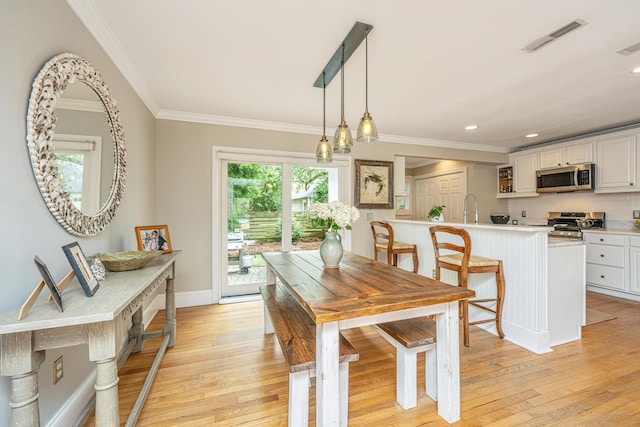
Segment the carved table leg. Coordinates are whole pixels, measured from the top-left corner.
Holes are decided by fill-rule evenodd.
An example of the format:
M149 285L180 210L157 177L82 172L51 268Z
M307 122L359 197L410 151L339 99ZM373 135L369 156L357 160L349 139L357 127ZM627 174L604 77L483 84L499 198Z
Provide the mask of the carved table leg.
M97 427L114 427L120 425L119 418L118 384L119 380L117 373L117 363L116 358L96 362L96 382L95 386L96 394L96 403L95 418Z
M168 279L167 277L165 299L165 319L164 334L171 336L167 347L174 347L176 336L176 314L175 299L174 276L173 270L172 273Z
M0 343L0 375L11 377L10 401L9 405L11 409L10 426L39 425L39 414L38 370L45 358L45 351L34 351L31 332L21 332L12 334L2 335Z
M143 319L142 306L136 310L132 316L132 325L129 331L129 340L134 340L135 338L136 344L132 352L138 352L142 351L144 343L143 335L144 331Z

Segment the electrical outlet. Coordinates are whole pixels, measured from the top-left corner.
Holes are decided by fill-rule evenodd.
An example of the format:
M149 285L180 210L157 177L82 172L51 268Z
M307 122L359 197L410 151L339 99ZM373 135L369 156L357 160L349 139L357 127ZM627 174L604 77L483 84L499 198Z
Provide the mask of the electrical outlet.
M367 213L366 216L367 221L373 221L373 213Z
M521 213L521 217L526 217L526 210L522 210Z
M53 383L54 385L58 382L63 378L63 356L61 356L53 362Z
M434 268L432 271L432 278L435 279L436 277L436 271Z
M633 213L633 218L636 219L640 219L640 210L634 210Z

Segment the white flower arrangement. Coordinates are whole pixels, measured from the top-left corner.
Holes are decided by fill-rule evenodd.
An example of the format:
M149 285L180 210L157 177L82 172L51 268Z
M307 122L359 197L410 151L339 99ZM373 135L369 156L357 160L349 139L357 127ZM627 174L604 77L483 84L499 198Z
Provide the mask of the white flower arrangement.
M337 200L329 203L314 203L310 206L309 211L310 216L314 224L321 226L326 231L337 231L344 228L344 229L351 230L351 224L358 219L360 215L359 211L355 207L345 205Z

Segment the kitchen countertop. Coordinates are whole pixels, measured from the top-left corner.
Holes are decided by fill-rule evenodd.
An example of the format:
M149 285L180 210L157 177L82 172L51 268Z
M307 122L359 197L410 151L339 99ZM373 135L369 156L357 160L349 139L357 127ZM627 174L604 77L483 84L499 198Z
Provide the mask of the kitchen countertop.
M583 233L590 233L592 232L599 233L620 234L633 235L635 236L640 235L640 229L636 228L586 228L582 229Z
M414 220L390 219L389 222L415 224L420 224L432 226L433 225L451 226L456 227L494 230L520 232L524 232L547 233L553 230L553 226L541 225L530 225L522 224L518 225L506 224L478 223L480 224L469 223L465 224L456 222L439 222Z

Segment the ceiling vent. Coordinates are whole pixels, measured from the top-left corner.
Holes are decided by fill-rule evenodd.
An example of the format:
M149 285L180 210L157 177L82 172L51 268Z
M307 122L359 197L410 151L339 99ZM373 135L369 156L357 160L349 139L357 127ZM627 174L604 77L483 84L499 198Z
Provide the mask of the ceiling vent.
M622 49L617 50L616 52L622 55L629 55L639 50L640 50L640 41L635 43L634 43Z
M521 50L531 53L569 33L587 24L587 22L581 19L575 19L557 29L537 39L521 48Z

